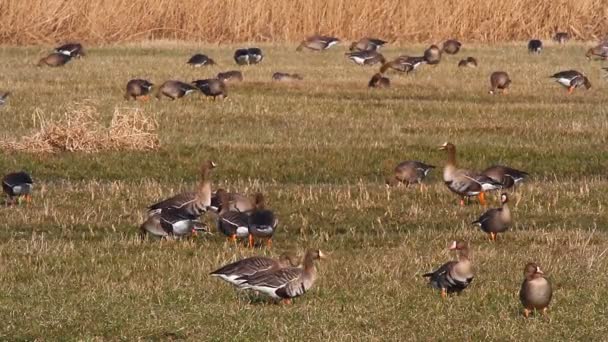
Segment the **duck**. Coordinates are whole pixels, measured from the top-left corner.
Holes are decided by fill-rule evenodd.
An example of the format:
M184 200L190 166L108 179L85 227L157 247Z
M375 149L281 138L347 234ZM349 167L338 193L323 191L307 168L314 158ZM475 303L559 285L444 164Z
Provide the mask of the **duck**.
M454 39L450 39L448 40L447 40L443 43L442 48L443 52L448 54L453 55L458 53L462 45L462 43Z
M4 93L0 93L0 106L3 106L6 102L8 98L11 93L9 92L2 92Z
M486 176L501 184L501 189L508 189L513 187L522 182L529 177L529 173L503 165L493 165L482 171L482 175Z
M194 54L186 63L194 67L200 67L208 65L214 65L216 64L214 60L203 54Z
M32 179L31 175L24 171L19 171L6 174L2 180L2 186L4 193L9 197L5 204L10 205L19 204L23 197L27 203L31 203L31 194L33 187L34 183Z
M425 179L429 172L436 168L435 166L431 165L418 161L408 160L399 163L395 168L393 178L386 184L392 184L396 182L404 184L408 186L411 184L424 184L421 182Z
M575 89L583 86L587 89L591 88L591 84L587 77L583 74L578 71L574 70L566 70L554 74L550 77L555 79L558 83L567 88L568 94L572 94Z
M301 74L293 73L294 74L279 72L275 72L272 76L272 80L275 81L286 82L299 81L303 80L303 76L299 75Z
M436 65L440 62L441 58L442 51L439 47L435 45L432 45L424 51L424 59L428 65Z
M69 62L70 61L72 57L70 55L66 55L61 53L52 53L47 56L43 58L38 61L37 66L42 66L57 67L62 66Z
M595 57L597 57L602 60L607 60L608 58L608 45L602 44L600 44L596 46L587 50L586 55L585 55L588 60L590 60Z
M160 100L163 95L173 100L183 97L199 89L194 86L187 83L175 80L170 80L163 83L158 89L156 94L156 98Z
M177 209L193 217L198 217L205 213L211 205L211 171L216 168L217 164L210 160L208 160L202 163L200 171L200 182L196 191L186 192L181 193L169 198L148 206L148 212L150 216L160 213L166 210Z
M326 255L320 250L308 250L304 257L302 268L296 267L288 267L272 271L257 273L251 276L244 276L236 279L243 282L239 285L245 289L250 289L266 295L275 300L281 300L286 304L291 304L293 298L303 295L312 288L317 278L317 270L315 264L316 260L326 259Z
M570 35L566 32L556 32L554 36L553 35L553 40L559 44L564 44L570 39Z
M196 80L191 83L198 88L205 96L211 97L215 100L218 96L221 99L228 97L227 93L227 89L225 83L220 79L214 78L216 79L212 79Z
M133 79L127 82L126 89L125 98L126 100L133 99L133 100L142 99L147 100L149 96L148 95L151 91L154 84L147 80L143 79Z
M355 63L359 65L374 65L378 63L384 64L386 61L383 55L374 50L367 50L363 51L345 52L346 57Z
M249 218L249 234L248 238L249 242L249 247L253 249L254 245L255 239L266 239L267 243L266 244L269 249L272 245L272 238L278 224L278 220L273 212L265 207L265 198L262 193L257 193L255 196L255 207Z
M528 46L527 46L529 54L530 53L539 54L542 52L543 46L542 41L537 39L533 39L528 42Z
M453 241L447 249L457 251L458 255L458 261L450 261L444 264L436 270L429 273L423 274L423 277L428 277L430 286L441 291L440 293L442 298L446 298L448 294L455 293L459 293L468 287L471 283L474 277L474 272L472 264L470 260L470 251L468 243L461 241Z
M220 203L221 203L217 219L217 225L218 231L225 235L230 242L236 243L238 238L249 238L249 217L248 213L239 211L233 210L228 192L222 192L218 194Z
M438 149L447 151L447 162L443 170L443 179L448 189L461 197L460 205L464 206L466 198L473 196L478 196L480 204L486 206L485 195L485 191L497 190L501 188L501 184L489 177L466 169L458 169L456 161L456 148L454 144L446 142Z
M381 74L385 73L388 69L392 69L397 71L409 73L416 70L420 66L427 63L425 57L419 57L401 56L390 62L383 64L380 70Z
M261 49L257 48L242 48L236 50L234 54L234 58L235 62L239 65L247 65L258 64L263 60L264 56Z
M198 231L206 231L206 229L199 220L199 216L177 208L170 208L148 217L144 223L140 227L140 235L141 239L145 239L148 234L160 238L179 238L192 235L196 235Z
M365 37L360 39L360 40L352 43L349 49L351 51L377 51L387 43L386 41L380 39L374 38Z
M287 252L280 255L278 259L260 256L255 256L239 260L221 267L209 273L213 277L217 277L237 287L244 281L243 277L249 277L262 272L272 272L289 267L297 267L300 263L298 256L289 252Z
M507 94L507 90L511 83L511 80L506 72L502 71L497 71L492 73L490 77L491 89L489 90L489 94L496 94L499 89L503 94Z
M339 39L334 37L318 35L307 37L304 41L303 40L300 44L296 49L296 51L302 51L303 47L313 51L321 51L326 50L340 43Z
M471 223L475 225L479 225L482 231L488 234L490 241L497 241L497 233L503 233L508 229L512 222L512 216L508 204L509 199L507 193L502 193L500 198L501 202L501 208L494 208L490 209L481 215L477 220Z
M477 60L473 57L468 57L465 59L459 60L458 67L464 67L475 68L479 65L478 64Z
M232 210L246 213L250 213L255 207L255 203L249 198L241 194L232 192L228 192L222 188L218 188L212 196L211 201L210 210L216 213L220 212L222 208L222 204L221 199L223 194L225 193L227 197L227 203L229 203L228 210Z
M216 77L217 79L221 80L225 83L232 82L242 82L243 80L243 75L241 71L235 70L229 70L231 71L222 72L218 73Z
M524 308L524 315L527 319L530 314L539 309L545 317L547 314L547 310L552 298L552 287L550 282L545 278L545 274L537 263L531 262L526 264L524 271L525 278L522 284L519 294L520 300Z
M53 52L58 53L68 56L72 58L79 58L85 56L85 52L83 47L82 44L78 43L68 43L55 48Z
M384 76L380 73L375 73L372 77L368 83L368 87L373 88L389 88L390 86L390 79Z

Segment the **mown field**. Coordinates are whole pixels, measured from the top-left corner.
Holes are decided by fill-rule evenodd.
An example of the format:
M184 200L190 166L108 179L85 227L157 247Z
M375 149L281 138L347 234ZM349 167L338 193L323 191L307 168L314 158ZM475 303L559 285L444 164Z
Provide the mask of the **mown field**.
M34 67L46 48L0 48L0 89L13 91L6 106L0 108L0 140L11 140L36 131L38 115L51 118L83 105L93 106L106 124L116 109L138 108L159 123L159 151L40 154L1 152L0 171L29 170L37 183L32 206L0 209L0 340L326 340L330 341L447 340L603 340L608 306L608 258L607 177L608 85L599 69L603 62L588 62L584 57L585 44L549 45L541 56L529 56L523 43L486 46L466 44L458 56L447 56L437 67L424 66L411 76L391 74L392 89L367 90L366 83L376 69L353 65L343 57L344 45L325 53L295 53L295 45L261 45L267 56L261 65L237 68L231 58L235 46L208 46L183 43L157 42L88 49L88 56L57 69ZM213 184L245 193L264 191L281 222L271 251L230 246L217 231L190 241L139 242L136 229L145 216L145 206L196 184L198 164L207 158L218 162ZM456 197L442 184L440 168L431 174L427 193L415 188L386 188L383 181L398 161L415 158L442 167L446 157L437 147L448 140L457 145L460 165L478 170L498 162L531 172L533 179L511 194L515 226L495 244L470 223L484 211L477 203L460 208ZM319 264L320 278L312 290L288 307L241 295L208 273L221 264L254 254L277 255L288 249L320 248L331 256ZM127 102L123 98L124 86L130 78L145 77L158 84L167 79L191 80L210 77L226 69L242 69L246 81L230 87L226 101L207 101L199 93L178 101ZM449 242L456 238L470 241L477 275L471 286L460 295L441 300L438 292L428 289L421 275L455 256L445 251ZM539 261L554 286L554 298L547 318L523 319L517 295L526 261ZM572 67L586 73L594 87L569 95L547 76ZM507 96L488 96L489 74L496 69L509 72L514 83ZM219 66L192 70L184 64L191 54L201 51L210 54ZM274 71L299 72L306 78L299 84L277 84L270 81ZM421 54L423 45L387 48L384 55ZM470 55L479 58L480 68L460 70L455 66L460 58ZM491 206L499 204L496 195L491 195Z

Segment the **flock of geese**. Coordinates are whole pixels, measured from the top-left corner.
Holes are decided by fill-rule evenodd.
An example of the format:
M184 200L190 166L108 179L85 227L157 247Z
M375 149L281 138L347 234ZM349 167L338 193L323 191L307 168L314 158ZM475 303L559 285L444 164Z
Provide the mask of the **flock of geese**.
M200 219L203 215L210 214L216 216L217 230L226 236L231 245L243 241L252 248L261 243L270 248L279 222L274 212L266 207L264 194L256 193L253 199L241 194L220 189L212 189L212 172L218 166L213 161L207 160L201 164L199 185L193 191L181 193L148 206L148 216L139 228L141 238L173 239L192 236L210 230ZM256 256L240 260L209 273L241 289L249 289L287 303L293 298L303 295L314 285L317 275L315 261L326 258L322 251L311 249L302 257L289 253L281 255L278 259ZM443 169L443 180L446 187L460 199L460 206L476 196L482 206L486 207L485 192L512 189L529 176L526 172L503 165L493 165L481 172L459 168L456 159L456 145L446 142L439 149L446 151L447 159ZM389 69L410 74L424 64L434 65L440 63L442 54L457 54L463 45L455 39L446 40L441 46L432 45L419 56L401 56L388 62L378 50L388 42L374 38L364 38L351 44L345 57L360 65L381 65L379 72L372 76L368 87L389 87L391 81L385 76ZM474 269L470 259L470 245L464 241L453 241L448 248L458 253L457 259L443 264L434 271L423 275L429 278L429 284L440 291L442 298L451 293L458 293L467 288L474 278ZM216 78L187 82L168 80L157 89L156 98L166 97L174 100L199 90L207 96L223 98L227 96L226 83L243 81L243 74L236 69L217 74ZM524 269L524 280L519 293L526 317L534 311L542 311L545 315L552 296L552 287L537 263L528 263ZM475 222L491 241L496 241L499 233L505 233L512 224L508 193L502 193L500 197L501 207L488 209ZM30 202L34 182L28 173L22 171L7 174L2 181L3 190L7 196L6 205L12 206ZM410 160L399 163L394 170L394 174L385 182L389 186L402 184L406 186L419 184L424 190L424 179L436 167L419 161ZM61 45L37 64L55 67L64 65L72 59L86 56L83 47L79 42ZM581 86L590 88L591 84L585 75L575 70L568 70L551 75L570 92ZM339 38L316 35L307 38L298 45L297 50L324 51L340 43ZM125 99L146 99L154 87L153 83L144 79L134 79L127 82ZM264 58L262 50L255 47L236 49L233 60L239 65L259 64ZM497 70L490 75L490 93L505 92L511 83L508 73ZM608 59L608 40L586 51L587 58ZM216 64L213 59L203 54L195 54L186 63L194 67L201 67ZM271 78L276 81L297 81L303 79L302 75L277 72ZM470 55L458 62L458 67L477 67L478 60ZM542 41L534 39L528 43L529 53L541 53L543 46ZM560 44L566 43L570 36L566 33L558 32L553 39ZM0 106L7 100L8 92L0 95Z

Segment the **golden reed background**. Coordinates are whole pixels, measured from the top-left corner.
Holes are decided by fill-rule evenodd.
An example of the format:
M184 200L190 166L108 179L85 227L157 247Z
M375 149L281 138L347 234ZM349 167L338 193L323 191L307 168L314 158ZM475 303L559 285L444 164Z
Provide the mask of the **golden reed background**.
M90 43L108 43L154 39L171 39L213 42L262 41L297 41L310 34L317 33L330 34L347 40L368 35L381 37L393 41L416 42L430 42L450 37L482 42L526 40L532 37L548 38L557 30L567 30L579 39L596 39L608 33L608 0L367 0L103 0L0 0L0 44L19 44L52 43L69 40L80 40Z

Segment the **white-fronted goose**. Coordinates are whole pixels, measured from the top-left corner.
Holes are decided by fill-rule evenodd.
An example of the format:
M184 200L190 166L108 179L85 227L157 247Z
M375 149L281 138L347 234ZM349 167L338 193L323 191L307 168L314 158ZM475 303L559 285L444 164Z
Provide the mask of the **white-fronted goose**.
M10 94L10 92L3 92L5 93L0 93L0 106L3 106L6 102Z
M442 51L439 47L435 45L432 45L424 51L424 59L428 65L436 65L440 62L442 53Z
M125 96L124 96L126 100L132 99L135 100L139 99L143 99L148 100L148 94L152 91L153 84L147 80L143 79L132 79L127 83Z
M320 51L328 49L340 42L338 38L327 36L316 35L305 38L307 39L303 40L300 44L296 49L296 51L300 51L304 48L315 51Z
M210 65L214 65L216 64L214 60L203 54L195 54L188 60L187 64L188 64L194 67L200 67Z
M456 161L456 148L454 144L446 142L439 149L447 151L447 161L443 171L443 179L448 189L461 197L460 205L463 206L466 198L473 196L478 196L481 205L486 205L485 196L485 191L497 190L501 188L501 184L487 176L465 169L458 169Z
M390 86L390 79L384 76L380 73L375 73L372 77L368 83L368 87L373 88L389 88Z
M403 161L396 166L394 170L393 180L397 182L402 183L408 186L411 184L422 184L422 182L426 177L430 171L437 167L418 161Z
M228 210L239 211L239 212L250 213L255 207L255 203L249 198L243 195L234 192L228 193L225 189L221 188L216 190L211 199L211 204L210 209L215 212L220 212L222 209L222 202L221 200L223 192L227 194L227 200L229 204Z
M488 94L495 94L499 89L502 94L507 94L507 90L511 83L511 81L507 73L503 71L496 71L491 74L490 78L491 88Z
M352 43L349 49L351 51L376 51L378 50L387 43L386 41L379 39L375 38L371 38L365 37L367 38L363 38L356 42Z
M459 293L470 285L474 277L473 267L470 258L470 252L468 244L463 241L453 241L448 250L456 250L458 253L458 260L445 263L435 271L429 273L423 274L423 277L429 277L429 283L432 287L441 291L442 298L444 298L451 293Z
M512 218L508 203L508 197L506 193L502 193L501 196L501 208L494 208L490 209L480 216L479 219L471 223L480 226L481 230L490 235L490 241L496 241L498 233L503 233L508 229L512 222Z
M575 70L566 70L554 74L550 77L555 79L558 83L567 88L568 94L572 94L575 89L583 86L587 89L591 88L591 84L587 77L583 74Z
M530 175L526 172L509 167L501 165L493 165L482 171L482 174L488 177L501 184L503 189L507 189L511 188L515 186L526 179Z
M458 41L453 39L448 39L450 40L447 40L443 43L442 48L443 52L452 55L457 54L460 50L462 43Z
M242 282L240 286L246 289L251 289L264 294L276 300L282 300L287 304L291 303L291 299L305 294L315 283L317 276L317 272L315 264L315 260L323 259L326 256L319 250L308 250L305 255L303 263L303 268L293 267L284 268L274 271L257 273L252 276L246 276L239 278Z
M71 56L60 53L52 53L38 61L37 66L42 66L57 67L62 66L69 62L70 61L72 57Z
M174 80L170 80L163 83L159 88L156 95L156 99L161 99L162 96L165 96L173 100L183 97L199 89L194 86L184 82Z
M299 75L301 74L293 73L294 74L279 72L275 72L272 76L272 81L287 82L299 81L303 80L303 76Z
M458 67L463 67L476 68L478 65L477 60L473 57L468 57L465 59L459 60Z
M264 56L261 49L257 48L244 48L240 49L237 49L234 54L234 58L235 62L239 65L248 65L257 64L262 61Z
M542 41L541 41L537 39L534 39L530 40L527 47L528 47L528 52L530 53L539 54L542 52L543 46Z
M552 288L551 284L544 276L544 274L539 265L535 263L528 263L525 267L524 272L525 278L522 284L519 295L521 303L524 307L524 316L527 318L530 314L536 310L541 310L544 316L552 298Z
M374 65L378 63L384 64L386 61L383 55L374 50L367 50L365 51L345 52L345 56L355 63L359 65Z
M283 253L276 259L266 257L256 256L243 259L226 265L210 273L211 276L218 277L231 284L238 287L245 280L241 277L249 277L261 272L273 272L286 267L297 267L300 263L299 258L291 253Z
M14 205L15 202L20 203L22 197L25 198L26 202L31 202L31 193L33 186L33 181L31 177L26 171L16 172L10 173L4 176L2 180L2 186L4 193L8 196L8 200L5 203L8 205Z
M68 43L57 47L54 51L55 53L59 53L74 58L79 58L85 56L84 48L83 48L82 44L78 43Z
M215 100L218 96L221 99L228 97L227 93L227 89L225 84L221 79L212 79L196 80L191 83L196 86L205 96L211 97Z
M600 58L598 59L604 60L608 59L608 45L601 44L587 50L586 55L585 55L588 60L590 60L595 57Z
M397 71L409 73L416 70L420 66L426 63L425 57L420 57L400 56L394 60L384 64L380 69L380 73L385 73L388 69L392 69Z
M254 248L254 239L266 239L268 248L272 247L272 238L278 224L278 220L273 212L265 207L265 199L262 193L257 193L255 196L255 207L249 218L249 248Z
M202 164L200 173L201 177L197 190L193 192L184 192L152 205L148 207L149 214L155 214L170 209L177 209L183 211L189 215L197 217L206 211L211 204L211 171L217 166L213 161L207 160Z
M161 210L163 212L152 214L154 215L148 217L144 223L140 227L140 235L143 240L147 234L160 238L170 238L174 237L179 238L186 236L195 235L197 231L204 231L206 229L198 219L199 215L192 215L186 211L174 208Z
M570 35L566 32L558 32L554 34L553 40L559 44L564 44L570 39Z
M218 73L216 78L221 80L225 83L230 82L239 82L243 81L243 75L241 71L236 70L232 70L230 71L222 72Z

